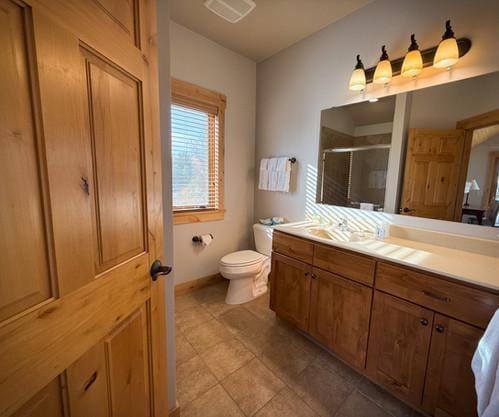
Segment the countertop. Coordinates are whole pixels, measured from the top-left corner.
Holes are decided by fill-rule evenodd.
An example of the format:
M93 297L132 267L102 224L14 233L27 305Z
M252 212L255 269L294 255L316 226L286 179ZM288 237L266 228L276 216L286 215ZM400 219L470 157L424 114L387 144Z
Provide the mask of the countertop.
M307 229L311 227L321 227L310 222L298 222L275 226L274 229L279 231L327 245L346 249L392 262L416 268L489 289L499 292L499 258L456 249L452 249L432 244L392 237L387 237L383 240L368 237L356 242L326 239L309 233Z

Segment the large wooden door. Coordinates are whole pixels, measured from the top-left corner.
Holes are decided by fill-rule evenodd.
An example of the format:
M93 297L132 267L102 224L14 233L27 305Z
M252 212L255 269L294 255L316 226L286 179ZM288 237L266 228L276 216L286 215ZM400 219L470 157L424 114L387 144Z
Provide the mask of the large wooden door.
M312 279L309 332L316 338L324 343L345 360L358 368L363 369L365 365L366 359L372 296L372 289L363 285L321 270L314 267Z
M424 308L375 290L372 323L369 343L367 365L367 372L369 376L387 388L413 404L417 404L421 402L431 335L433 318L433 312Z
M0 230L0 416L162 416L167 415L164 282L150 280L149 269L154 259L161 258L163 248L154 2L142 0L0 0Z
M458 129L410 129L409 133L402 193L400 205L400 214L445 220L455 220L456 204L462 204L457 197L463 194L459 191L461 170L468 167L462 165L467 163L467 158L463 157L465 145L465 131Z
M423 405L426 411L433 415L449 415L455 417L473 417L477 415L475 381L471 366L471 361L480 339L483 334L482 330L472 326L436 313L431 344L430 354L423 400Z
M304 330L308 330L310 300L311 282L311 266L300 261L273 252L272 256L270 308L278 315Z

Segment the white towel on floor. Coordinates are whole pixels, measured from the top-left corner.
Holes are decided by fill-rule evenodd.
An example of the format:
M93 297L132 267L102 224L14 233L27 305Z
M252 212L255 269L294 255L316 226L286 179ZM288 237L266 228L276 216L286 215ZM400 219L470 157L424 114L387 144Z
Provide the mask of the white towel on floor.
M499 416L499 308L495 313L478 345L472 360L472 369L475 375L475 386L478 400L477 409L479 417L495 417Z

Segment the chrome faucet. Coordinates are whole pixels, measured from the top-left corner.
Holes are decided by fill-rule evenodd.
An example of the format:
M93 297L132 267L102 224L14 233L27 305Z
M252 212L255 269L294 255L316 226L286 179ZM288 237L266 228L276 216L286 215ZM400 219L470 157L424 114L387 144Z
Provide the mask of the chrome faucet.
M348 225L348 220L345 218L341 218L338 224L339 229L344 232L349 231L350 231L350 229Z

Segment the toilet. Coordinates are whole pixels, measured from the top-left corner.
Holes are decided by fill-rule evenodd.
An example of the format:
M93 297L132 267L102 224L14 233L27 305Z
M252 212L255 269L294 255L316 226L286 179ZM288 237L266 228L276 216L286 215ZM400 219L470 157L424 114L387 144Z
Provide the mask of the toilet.
M219 270L222 276L229 280L229 285L225 300L227 304L239 304L247 302L267 292L267 285L271 264L272 236L272 227L259 224L254 224L253 229L256 251L250 250L244 250L231 253L223 257L220 261Z

